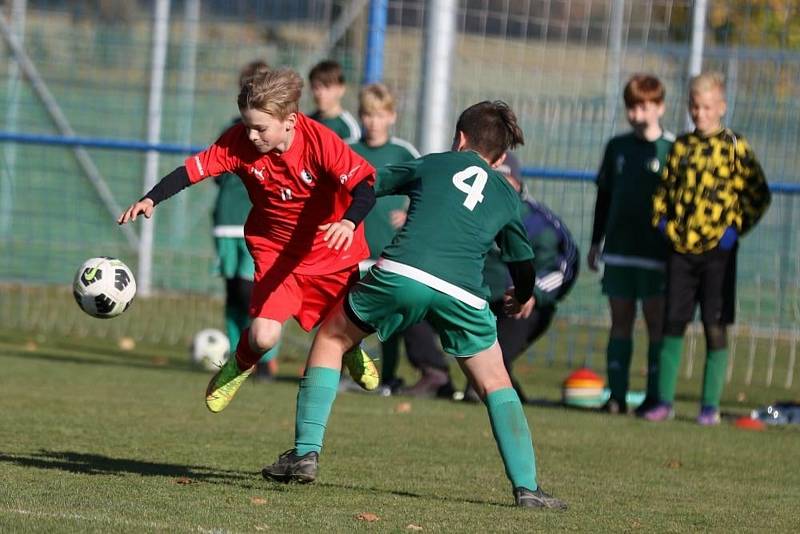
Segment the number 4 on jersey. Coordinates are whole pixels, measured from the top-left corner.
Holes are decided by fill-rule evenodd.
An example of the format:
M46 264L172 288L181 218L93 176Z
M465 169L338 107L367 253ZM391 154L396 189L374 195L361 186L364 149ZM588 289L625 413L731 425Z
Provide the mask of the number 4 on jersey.
M477 204L483 201L484 197L482 193L487 181L488 175L485 170L477 166L471 166L453 175L452 181L456 188L468 195L463 204L470 211L474 210ZM471 184L466 183L468 179L475 177Z

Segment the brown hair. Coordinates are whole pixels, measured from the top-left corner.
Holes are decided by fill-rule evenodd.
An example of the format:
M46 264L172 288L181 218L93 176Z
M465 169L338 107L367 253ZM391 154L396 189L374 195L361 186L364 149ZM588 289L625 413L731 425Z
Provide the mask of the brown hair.
M359 96L359 114L371 113L380 110L391 112L395 112L395 103L393 95L385 85L379 83L375 83L364 86L360 91Z
M262 60L255 60L245 65L240 71L239 78L239 88L243 87L250 79L259 74L267 72L270 68L268 64Z
M319 83L326 87L334 85L345 85L345 78L340 64L333 60L323 60L312 68L309 74L309 82L312 84Z
M717 71L707 71L691 78L689 86L690 94L712 90L718 90L722 99L725 100L726 96L726 86L724 75Z
M665 88L659 79L654 76L647 74L635 74L630 79L625 86L623 96L626 108L632 108L638 104L642 104L648 102L659 104L663 103L665 98Z
M483 101L468 108L461 113L456 125L456 130L464 134L470 147L478 152L492 163L496 161L508 150L524 144L523 132L518 125L516 116L509 106L503 101Z
M239 110L252 109L258 109L280 120L286 119L290 114L298 112L298 104L301 96L303 81L297 72L288 68L281 68L258 73L247 81L242 87L237 100Z

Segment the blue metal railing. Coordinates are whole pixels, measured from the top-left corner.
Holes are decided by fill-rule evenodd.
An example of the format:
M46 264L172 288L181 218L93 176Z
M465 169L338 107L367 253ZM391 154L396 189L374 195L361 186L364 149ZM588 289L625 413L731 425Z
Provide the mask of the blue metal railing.
M195 146L166 143L151 143L135 140L114 140L106 138L76 137L70 137L42 134L29 134L0 131L0 142L57 146L79 146L85 148L93 148L135 151L146 151L153 150L164 153L179 154L191 154L203 150L205 146ZM589 182L594 181L596 176L595 172L570 169L562 169L547 167L524 167L520 170L525 178L532 178ZM770 182L770 190L775 193L794 195L800 195L800 183Z

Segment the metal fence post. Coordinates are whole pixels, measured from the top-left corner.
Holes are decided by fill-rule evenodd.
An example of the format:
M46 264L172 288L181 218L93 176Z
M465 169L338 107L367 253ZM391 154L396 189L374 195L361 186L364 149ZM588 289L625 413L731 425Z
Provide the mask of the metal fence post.
M456 25L457 5L455 0L432 0L427 4L426 15L423 60L422 89L420 93L418 131L419 147L422 154L444 151L448 148L449 142L448 136L451 128L448 118L452 66L456 33Z
M14 177L16 173L16 158L17 148L15 144L7 144L4 150L5 160L0 171L0 235L5 235L10 229L12 218L11 214L13 205ZM7 99L5 127L9 131L16 131L19 108L19 101L21 86L21 82L18 63L11 60L8 65ZM11 31L18 43L23 44L25 32L25 19L27 0L13 0L11 7Z
M702 70L702 66L705 35L705 29L707 9L707 0L695 0L693 8L693 18L691 40L690 58L688 68L688 77L690 78L699 74ZM685 122L686 130L690 132L693 128L693 124L687 112Z
M383 78L383 67L385 40L385 36L387 24L388 0L371 0L369 12L363 83L368 84L380 82Z
M151 77L147 117L147 143L159 143L160 137L164 76L168 38L170 0L157 0L155 8L155 15L153 33L151 63ZM137 283L139 292L142 296L150 296L152 289L152 275L154 228L154 220L143 218L141 236L139 247L139 266ZM156 184L158 172L159 153L155 150L148 150L146 154L144 178L144 193L148 191Z

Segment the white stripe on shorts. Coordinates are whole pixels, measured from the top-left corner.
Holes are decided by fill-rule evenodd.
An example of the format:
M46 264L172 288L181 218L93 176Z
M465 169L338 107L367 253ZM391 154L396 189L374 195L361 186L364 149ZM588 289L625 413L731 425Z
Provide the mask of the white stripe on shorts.
M425 285L443 293L449 295L466 304L476 309L481 310L487 306L486 300L474 295L463 289L453 284L414 267L390 260L381 257L374 266L386 271L413 279Z

